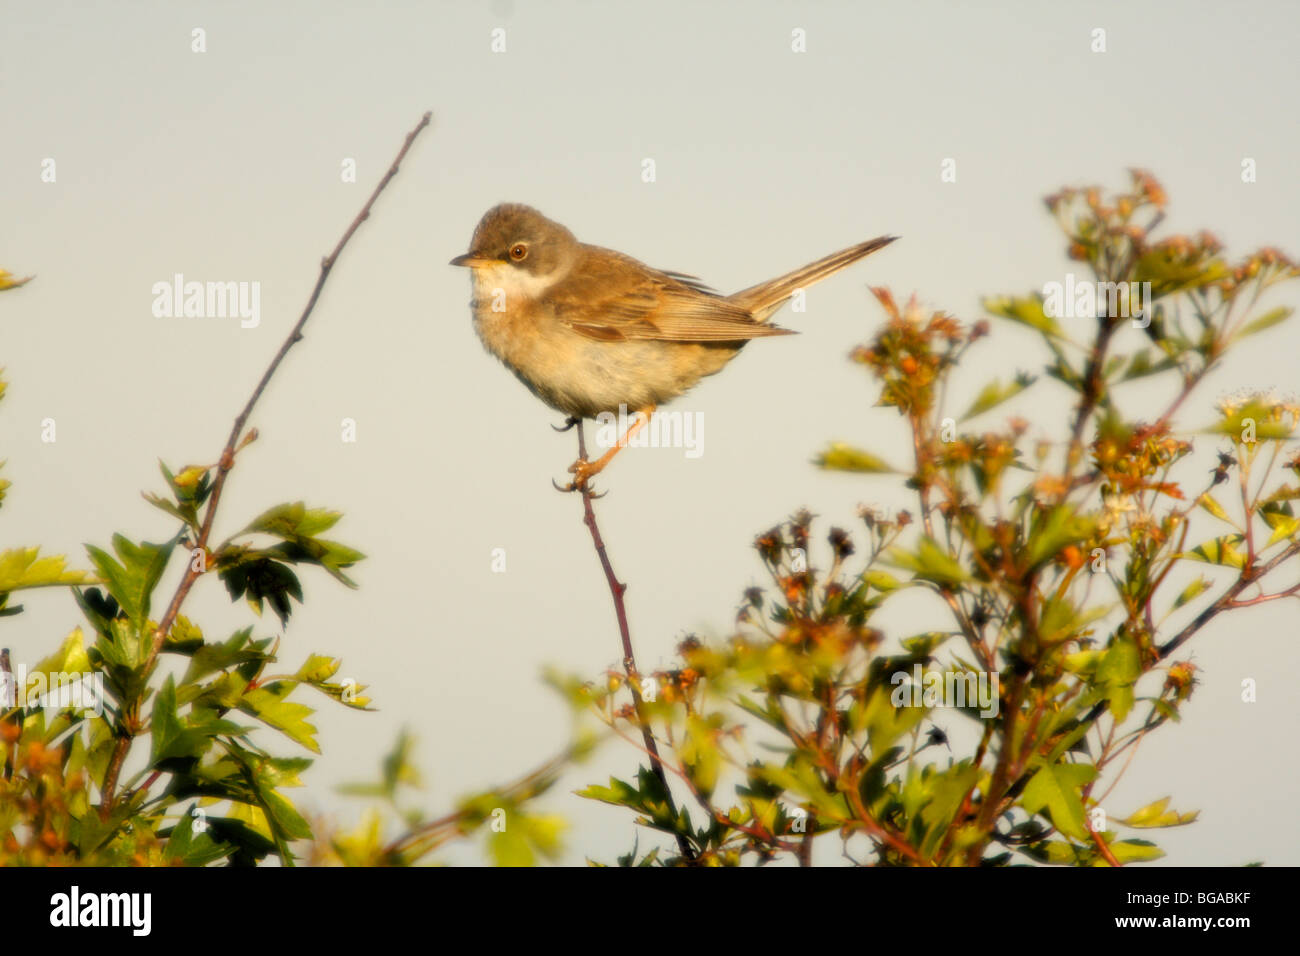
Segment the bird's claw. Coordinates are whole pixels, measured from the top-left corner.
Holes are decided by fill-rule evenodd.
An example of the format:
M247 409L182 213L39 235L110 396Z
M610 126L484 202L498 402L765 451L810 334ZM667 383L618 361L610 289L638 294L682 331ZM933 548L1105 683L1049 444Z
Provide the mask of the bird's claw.
M566 418L565 424L561 426L551 426L555 431L563 433L570 430L579 423L580 419L573 417Z
M563 486L552 479L551 482L555 490L564 493L571 493L579 490L593 500L599 499L606 496L608 492L594 492L589 486L581 485L575 481Z
M594 493L589 486L589 481L600 470L593 467L591 463L583 459L578 459L566 470L574 476L574 480L565 486L561 486L552 479L552 485L558 491L569 493L577 491L584 493L594 499L604 497L605 493Z

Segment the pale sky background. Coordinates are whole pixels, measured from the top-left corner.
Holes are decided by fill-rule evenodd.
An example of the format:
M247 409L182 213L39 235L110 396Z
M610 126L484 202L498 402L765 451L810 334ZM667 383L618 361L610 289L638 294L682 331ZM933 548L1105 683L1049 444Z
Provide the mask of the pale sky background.
M613 612L576 500L550 488L574 456L573 437L480 346L470 325L468 277L446 261L465 250L477 219L497 201L529 202L591 241L733 291L882 232L903 240L810 291L807 314L776 317L803 335L758 342L674 407L704 415L704 455L660 448L625 451L604 478L599 518L623 580L642 669L664 666L684 634L726 635L744 587L763 581L751 538L805 504L830 524L856 528L856 504L906 505L896 481L817 472L809 460L831 438L851 441L905 462L902 427L848 353L883 321L865 286L878 283L974 322L982 294L1028 293L1070 269L1041 197L1067 183L1124 187L1130 165L1153 170L1170 195L1169 230L1213 229L1234 257L1269 243L1300 254L1294 45L1300 14L1294 3L742 3L61 3L3 4L0 44L0 266L36 281L0 299L0 360L11 388L0 410L0 449L12 487L0 515L0 548L34 544L88 567L83 542L106 546L112 532L161 541L175 528L139 496L162 488L157 465L215 461L231 422L305 302L319 266L423 111L436 117L340 262L306 331L254 416L262 439L240 456L218 526L225 533L277 502L300 499L346 512L332 535L367 552L353 592L308 569L281 651L291 668L313 651L344 657L344 674L369 683L380 711L366 716L314 700L324 752L298 802L354 819L362 804L333 795L333 784L370 777L401 726L417 733L427 810L526 770L566 742L568 713L539 677L545 665L594 676L620 658ZM1117 817L1168 793L1179 810L1201 809L1196 826L1153 834L1172 864L1300 863L1296 608L1278 601L1217 620L1191 643L1202 681L1181 722L1152 736L1107 805ZM632 815L578 799L569 791L635 770L636 752L613 742L546 801L573 822L566 861L611 860L634 842ZM1246 342L1185 409L1184 426L1208 423L1215 396L1242 386L1295 389L1300 326ZM179 272L192 279L261 282L261 326L243 330L236 319L155 319L151 286ZM37 661L82 619L68 594L22 594L27 612L0 625L16 660ZM952 408L959 413L987 378L1042 366L1036 338L999 322L958 378ZM214 577L198 586L186 612L218 636L252 622ZM1065 390L1046 379L1004 413L1026 413L1043 432L1059 435ZM880 619L895 637L947 624L926 604ZM1154 411L1173 387L1167 378L1125 400ZM1259 681L1259 702L1239 702L1244 677ZM358 442L340 442L342 418L357 419ZM1257 160L1258 182L1241 183L1242 158ZM957 183L939 181L943 158L957 160ZM339 181L345 158L358 161L358 183ZM1107 53L1091 53L1091 30L1106 29ZM807 53L790 51L792 29L807 30ZM206 29L207 53L190 52L193 28ZM507 53L491 53L491 30L505 28ZM57 183L39 181L44 158L57 161ZM39 440L44 418L57 420L57 443ZM507 572L491 572L492 548L506 549ZM640 181L645 157L656 160L657 182ZM1207 475L1199 463L1180 474L1191 485ZM447 858L480 861L477 845Z

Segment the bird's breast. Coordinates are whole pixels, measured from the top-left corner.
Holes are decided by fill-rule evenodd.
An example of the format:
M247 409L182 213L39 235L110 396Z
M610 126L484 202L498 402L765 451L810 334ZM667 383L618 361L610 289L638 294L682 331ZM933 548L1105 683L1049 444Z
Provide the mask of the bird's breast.
M504 363L539 399L570 416L591 417L603 411L617 411L621 404L633 410L667 402L695 384L702 377L720 369L738 351L732 343L683 343L649 340L609 341L583 336L558 317L546 298L538 294L545 286L487 270L476 270L472 305L475 329L486 349Z

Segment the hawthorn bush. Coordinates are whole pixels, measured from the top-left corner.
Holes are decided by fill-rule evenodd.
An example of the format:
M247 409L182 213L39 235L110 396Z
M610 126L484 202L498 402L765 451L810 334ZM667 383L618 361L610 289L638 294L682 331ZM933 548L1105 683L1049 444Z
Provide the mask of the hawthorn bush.
M813 549L813 517L805 511L757 537L756 547L771 584L745 593L736 635L723 643L683 642L677 667L654 675L628 674L641 701L627 702L616 674L604 685L569 684L573 700L586 702L614 732L635 744L642 729L651 731L682 805L646 765L635 779L589 787L585 796L632 810L644 824L674 836L687 853L631 852L619 862L724 864L789 859L808 864L816 838L837 840L845 860L888 865L1124 864L1158 858L1158 846L1130 834L1193 822L1197 814L1170 809L1167 797L1110 817L1101 803L1141 740L1175 719L1197 683L1185 644L1219 614L1300 593L1277 582L1300 555L1299 458L1289 441L1300 414L1295 398L1245 392L1219 403L1220 420L1197 432L1175 429L1175 413L1237 342L1286 320L1291 308L1254 309L1261 293L1300 274L1294 262L1273 248L1228 263L1213 235L1154 237L1167 199L1153 176L1134 170L1130 189L1103 200L1101 189L1066 189L1046 199L1075 261L1088 270L1077 285L1091 338L1079 343L1060 321L1059 291L985 300L988 314L1035 330L1047 356L1044 374L1075 394L1071 416L1035 440L1023 418L980 432L966 424L1036 383L1030 374L987 384L960 417L945 407L946 386L959 361L991 330L987 320L967 326L876 289L886 325L850 356L871 375L881 404L903 416L911 436L911 463L894 473L883 454L834 442L818 459L821 468L895 476L915 497L915 508L888 515L863 507L858 535L832 527L821 549ZM951 624L925 633L886 633L872 624L883 606L913 588L932 594ZM1162 375L1171 381L1170 398L1154 417L1140 421L1123 407L1123 383ZM970 719L967 746L936 723L941 703ZM1194 441L1213 441L1219 460L1208 474L1188 467ZM1126 328L1146 345L1122 354L1116 340Z
M302 566L314 566L350 586L346 571L364 556L324 535L340 515L294 503L273 507L218 544L208 541L220 485L254 432L241 436L247 408L217 464L163 471L167 494L145 496L179 525L160 545L116 535L111 550L89 547L87 571L30 547L0 551L0 617L21 612L12 595L36 586L69 588L86 622L29 672L0 657L0 781L0 864L202 865L256 863L274 854L283 864L410 865L431 860L448 842L481 832L496 863L527 864L559 854L564 821L532 807L599 739L589 728L626 740L644 758L635 776L585 788L582 795L632 811L639 823L673 839L611 859L620 865L811 864L816 839L835 841L845 861L886 865L1121 865L1160 857L1156 844L1130 834L1194 821L1163 797L1114 817L1102 803L1144 738L1178 715L1197 683L1185 645L1220 613L1300 594L1277 581L1300 553L1300 456L1291 440L1300 408L1287 396L1245 391L1219 402L1220 419L1198 430L1174 426L1178 411L1237 342L1286 320L1291 308L1255 309L1262 293L1300 274L1294 262L1272 248L1229 263L1212 235L1156 237L1166 197L1151 175L1134 171L1129 189L1104 199L1100 189L1065 189L1046 200L1085 276L1072 303L1095 314L1087 341L1077 341L1059 320L1062 296L1042 293L985 300L988 315L1033 329L1045 350L1044 376L1074 393L1070 417L1035 437L1023 418L978 432L968 423L1042 381L1028 373L988 384L959 416L947 407L948 383L959 362L992 332L986 319L969 325L874 289L886 324L851 354L910 431L910 463L895 469L883 453L834 442L817 458L820 467L904 483L916 505L892 514L864 506L856 533L832 527L814 548L814 516L803 510L755 539L770 584L744 592L734 635L725 641L685 640L674 668L647 675L628 665L597 680L551 675L579 718L569 748L513 782L466 798L450 812L431 818L406 793L419 784L406 734L383 761L378 781L348 789L376 803L353 830L309 822L287 795L311 759L264 750L270 730L302 751L320 751L300 687L365 710L364 686L334 679L340 662L314 653L295 671L276 671L278 641L246 627L214 640L178 611L188 588L214 572L232 596L288 622ZM909 591L928 594L950 624L920 633L886 632L880 609ZM1145 420L1123 407L1123 385L1158 376L1170 382L1168 402ZM48 695L61 674L88 675L104 693L96 709ZM155 589L170 561L188 562L181 589L155 620ZM1218 463L1199 472L1189 458L1196 442L1213 442ZM964 733L944 732L938 719L949 709L969 720ZM22 283L0 271L0 290Z
M213 492L210 467L194 466L175 474L161 466L169 494L145 497L181 524L177 533L160 545L114 535L111 552L88 545L93 572L69 569L63 556L40 556L36 547L0 551L0 615L18 614L23 607L9 603L16 591L53 586L69 587L87 623L72 630L55 652L30 668L15 668L6 649L0 669L0 741L5 763L0 788L0 865L188 865L256 863L274 852L287 865L295 857L289 846L312 832L286 792L312 760L300 755L278 756L261 746L258 725L276 731L305 751L319 753L311 707L292 696L306 686L350 707L366 709L363 684L331 681L341 662L313 653L293 672L275 672L277 638L255 637L250 626L221 639L207 638L196 623L170 609L161 624L150 616L159 580L177 552L199 573L215 572L234 599L244 599L259 617L268 604L285 626L294 600L303 598L295 568L313 564L350 586L345 570L364 556L343 544L320 537L341 515L295 503L271 508L218 546L197 549L201 510ZM141 738L148 742L129 778L122 775ZM174 659L184 665L179 677L164 665Z

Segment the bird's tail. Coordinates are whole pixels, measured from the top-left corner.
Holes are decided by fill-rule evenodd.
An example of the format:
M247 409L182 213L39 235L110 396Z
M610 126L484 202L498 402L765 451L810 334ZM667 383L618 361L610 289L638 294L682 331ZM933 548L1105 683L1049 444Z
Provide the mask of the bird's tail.
M792 272L728 296L728 300L748 311L756 321L765 321L774 313L800 288L806 288L894 241L898 237L882 236L834 253Z

